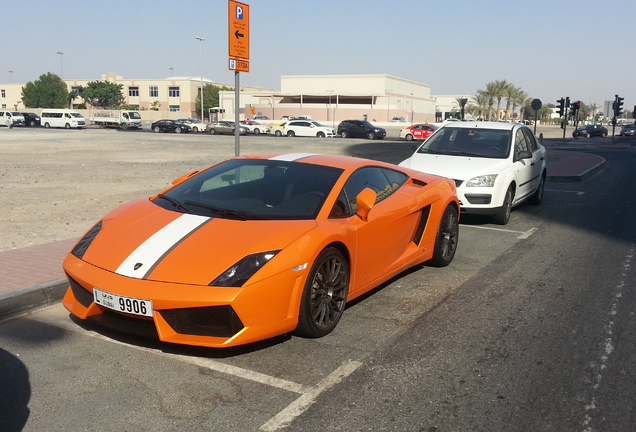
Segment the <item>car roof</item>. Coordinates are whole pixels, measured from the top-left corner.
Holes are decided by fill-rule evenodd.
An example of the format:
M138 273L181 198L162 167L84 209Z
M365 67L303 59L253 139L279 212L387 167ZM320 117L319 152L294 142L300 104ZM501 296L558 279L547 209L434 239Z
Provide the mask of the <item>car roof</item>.
M450 128L473 129L479 128L482 129L508 130L512 130L516 128L524 128L529 129L525 125L518 123L478 121L463 121L459 122L452 122L445 125L441 128Z

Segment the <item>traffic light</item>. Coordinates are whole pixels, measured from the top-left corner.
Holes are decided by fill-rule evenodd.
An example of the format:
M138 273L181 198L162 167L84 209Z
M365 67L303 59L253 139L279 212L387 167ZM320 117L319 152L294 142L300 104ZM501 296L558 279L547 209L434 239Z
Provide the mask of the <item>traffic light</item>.
M614 111L614 117L620 117L623 113L623 104L624 98L620 97L617 95L615 96Z
M558 109L557 112L560 118L564 116L565 106L565 102L564 98L560 98L562 99L557 100L558 106L557 104Z
M582 102L579 101L571 103L570 108L571 112L573 113L577 112L580 108L581 103Z

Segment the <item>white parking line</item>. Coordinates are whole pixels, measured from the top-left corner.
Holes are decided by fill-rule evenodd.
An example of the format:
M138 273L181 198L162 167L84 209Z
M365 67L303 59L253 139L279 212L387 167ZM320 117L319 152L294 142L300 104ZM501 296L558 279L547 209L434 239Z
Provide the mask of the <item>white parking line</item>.
M299 416L311 406L322 392L337 384L356 370L363 363L356 361L349 361L344 363L337 369L310 390L302 395L269 421L261 426L260 430L270 432L287 427L295 418Z
M508 229L498 228L486 226L468 225L462 225L462 228L472 228L479 229L496 231L512 233L517 234L519 239L526 239L530 237L537 229L536 227L530 228L529 230L525 231L512 230Z
M173 359L218 372L283 390L299 394L298 398L259 428L264 431L275 431L286 427L313 404L321 393L339 383L364 363L352 360L346 361L330 374L314 386L308 386L246 369L226 364L214 359L168 353L156 349L133 345L115 340L96 332L84 329L69 321L58 321L54 323L44 320L36 320L45 324L76 332L102 340L120 345Z
M579 195L583 195L586 193L583 191L579 191L565 190L547 189L546 187L545 192L558 192L567 193L571 193Z

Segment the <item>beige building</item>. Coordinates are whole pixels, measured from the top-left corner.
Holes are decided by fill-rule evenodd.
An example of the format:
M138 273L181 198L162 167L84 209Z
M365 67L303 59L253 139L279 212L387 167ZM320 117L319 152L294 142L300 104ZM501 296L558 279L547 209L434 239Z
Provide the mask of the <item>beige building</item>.
M446 119L452 113L459 109L455 99L460 96L431 96L430 85L384 74L358 75L289 75L281 77L281 90L275 90L241 86L239 106L239 118L250 118L256 115L266 116L273 120L279 120L284 116L308 116L329 126L336 127L339 122L346 119L365 119L378 123L430 123ZM200 118L200 108L194 105L201 85L211 84L233 88L233 84L218 83L202 77L173 77L162 79L125 79L115 73L106 73L100 80L123 85L124 104L138 107L145 121L152 121L162 118ZM25 108L21 101L22 84L0 84L0 107L24 112ZM235 91L220 92L219 106L226 111L219 115L225 119L234 120ZM91 80L64 80L70 91L81 86L87 86ZM79 111L90 117L90 109ZM74 101L75 105L83 103L82 99ZM209 112L204 116L209 119Z
M346 119L366 119L373 122L386 123L396 118L406 123L435 122L435 100L431 97L429 85L384 74L372 75L321 75L281 76L281 91L251 91L243 90L240 95L240 118L256 115L266 116L275 121L285 116L309 116L329 126ZM234 92L220 92L220 107L225 109L224 119L234 118Z

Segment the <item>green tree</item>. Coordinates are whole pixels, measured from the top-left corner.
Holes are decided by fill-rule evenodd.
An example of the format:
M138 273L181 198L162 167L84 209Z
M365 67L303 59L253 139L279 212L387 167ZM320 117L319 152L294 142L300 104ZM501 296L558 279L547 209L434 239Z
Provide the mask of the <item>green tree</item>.
M73 97L66 84L59 76L49 72L49 73L40 76L39 79L33 82L28 82L22 89L22 101L26 108L64 108L68 107Z
M479 91L476 94L469 103L466 109L468 113L479 119L484 119L488 112L489 106L492 102L483 92Z
M203 88L203 108L204 116L208 114L210 108L219 107L219 91L228 91L233 90L232 88L225 86L220 87L212 84L207 83ZM200 89L197 93L196 102L196 111L200 113L201 109L201 92Z
M112 83L105 81L90 81L86 87L79 87L79 96L83 98L88 103L94 107L105 108L115 108L120 106L124 101L124 97L122 93L123 85Z

